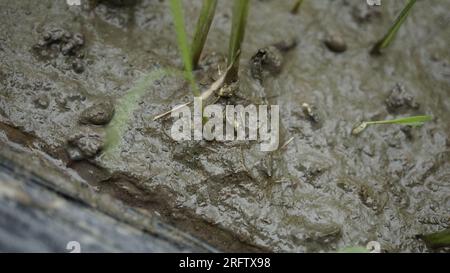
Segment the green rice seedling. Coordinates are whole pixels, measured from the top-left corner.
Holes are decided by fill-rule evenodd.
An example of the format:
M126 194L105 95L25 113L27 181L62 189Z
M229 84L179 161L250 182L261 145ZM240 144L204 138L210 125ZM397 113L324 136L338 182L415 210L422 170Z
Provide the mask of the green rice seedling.
M175 72L162 69L156 69L141 77L135 85L129 90L125 96L118 100L114 115L111 121L106 128L106 136L105 147L103 155L108 157L116 154L118 148L122 137L125 131L130 118L137 107L140 99L145 93L146 91L155 81L160 79Z
M420 239L422 239L429 248L437 249L438 248L449 247L450 245L450 229L445 230L429 234L421 235L416 236Z
M368 121L362 122L357 126L353 128L352 133L353 135L357 135L364 131L367 127L371 125L390 124L398 124L414 126L420 126L424 123L428 121L432 120L432 116L426 115L422 115L424 116L416 116L391 120L375 121Z
M401 26L406 19L410 12L416 1L417 0L408 0L408 2L403 9L399 15L396 19L394 23L390 28L385 36L379 41L375 44L371 51L371 54L376 55L381 54L381 50L389 46Z
M356 247L346 247L338 250L337 253L368 253L370 252L367 248L359 246L354 246Z
M225 80L226 84L230 84L238 80L239 60L241 49L241 45L244 37L246 25L249 6L249 0L234 0L233 7L232 22L232 26L229 45L228 58L227 63L227 67L231 67L229 71Z
M185 77L189 82L194 96L200 96L200 92L197 87L193 73L193 68L191 54L189 45L187 39L187 35L185 29L184 17L182 8L182 4L180 0L170 0L170 8L173 16L174 24L177 36L177 41L184 65L185 71Z
M192 51L191 49L192 57L192 63L194 68L198 67L198 63L208 35L215 13L217 4L217 0L203 0L202 9L201 9L199 18L197 23L195 32L192 43Z
M298 14L300 7L303 2L303 0L297 0L292 9L291 8L291 13L294 14Z
M222 73L220 77L214 82L211 84L209 88L202 92L202 93L199 97L203 102L203 106L204 106L217 102L217 101L220 97L220 91L221 89L224 85L226 76L231 66L229 66L226 71ZM162 118L167 116L180 107L188 106L192 104L194 102L192 101L187 103L182 104L175 108L171 110L165 112L156 116L155 116L153 120L155 121Z

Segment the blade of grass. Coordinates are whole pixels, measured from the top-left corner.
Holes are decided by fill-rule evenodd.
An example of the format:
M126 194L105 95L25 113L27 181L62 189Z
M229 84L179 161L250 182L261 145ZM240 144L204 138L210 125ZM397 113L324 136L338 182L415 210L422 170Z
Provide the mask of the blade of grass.
M226 83L229 84L238 80L239 58L241 50L241 46L245 33L245 31L249 6L249 0L234 0L233 7L232 22L232 26L229 45L228 57L228 61L227 66L231 66L230 70L226 78Z
M380 54L382 49L383 49L389 46L401 26L406 19L410 12L416 1L417 0L408 0L408 2L399 15L396 19L394 23L390 28L385 36L378 42L374 46L371 51L371 54Z
M299 9L301 5L303 2L303 0L297 0L295 4L291 10L291 13L294 14L298 14Z
M420 126L424 123L432 120L432 116L427 115L424 115L420 116L415 116L391 120L375 121L368 121L360 123L359 125L353 128L352 133L354 135L360 134L363 131L369 126L371 125L390 124L398 124L416 126Z
M193 70L192 61L190 54L190 48L188 43L185 29L184 18L181 1L179 0L170 0L170 6L174 22L174 24L177 36L177 40L179 48L181 54L185 69L185 77L189 82L194 96L200 96L200 92L197 87L192 70Z
M401 124L408 125L423 124L424 122L431 121L432 119L432 117L428 115L423 115L421 116L414 116L410 117L402 118L391 120L375 121L373 121L365 122L370 125L375 124Z
M214 17L217 4L217 0L203 0L202 8L200 14L196 27L195 34L192 43L192 64L195 69L198 65L199 60L206 41L209 30Z
M355 246L357 247L348 247L338 250L337 253L368 253L370 252L367 248L363 247Z
M438 249L436 248L449 247L450 245L450 229L446 229L446 230L424 235L418 235L417 237L423 240L429 248Z
M140 78L136 84L129 90L125 96L118 100L114 115L111 121L106 128L106 134L105 148L103 154L107 156L116 154L122 137L125 131L130 118L138 106L138 102L141 97L146 91L151 84L167 75L175 72L162 69L156 69Z

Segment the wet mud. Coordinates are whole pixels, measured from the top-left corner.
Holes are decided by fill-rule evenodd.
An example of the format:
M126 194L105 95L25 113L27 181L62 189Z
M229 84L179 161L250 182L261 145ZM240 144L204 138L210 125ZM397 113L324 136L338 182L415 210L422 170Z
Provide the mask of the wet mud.
M416 235L440 231L450 226L450 98L450 73L448 1L419 1L391 46L380 56L370 56L371 46L382 36L402 7L400 1L386 1L376 10L368 8L364 1L306 1L296 15L290 13L291 1L252 1L241 58L239 89L231 98L221 98L220 104L275 104L280 106L280 146L292 139L285 147L273 152L261 152L257 141L219 142L197 141L175 142L169 135L172 121L168 119L153 121L153 117L191 98L188 86L181 76L166 75L150 83L130 117L116 153L105 157L105 131L117 111L117 104L139 80L158 68L173 69L182 67L167 1L90 1L78 7L70 7L63 1L0 0L0 133L2 142L45 153L63 163L61 167L73 170L100 194L107 194L134 207L145 210L223 251L327 252L378 240L383 251L421 252L432 251ZM204 89L217 77L217 67L224 64L231 22L231 1L220 1L196 77ZM394 125L373 126L357 137L351 135L352 126L362 120L380 120L422 114L433 115L433 120L418 128ZM185 1L188 34L192 32L202 1Z

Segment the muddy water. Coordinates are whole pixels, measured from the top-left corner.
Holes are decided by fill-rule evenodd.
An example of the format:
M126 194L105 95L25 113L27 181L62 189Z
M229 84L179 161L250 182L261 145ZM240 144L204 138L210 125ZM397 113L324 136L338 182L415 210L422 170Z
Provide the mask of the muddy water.
M0 0L0 126L10 141L40 149L64 162L102 192L111 194L135 206L148 209L170 222L224 250L315 251L332 251L349 246L363 245L375 239L385 251L428 251L414 235L439 230L450 226L450 128L448 122L450 107L450 73L448 0L419 1L390 48L380 57L369 56L369 51L374 42L382 36L401 7L400 1L384 1L378 12L371 12L363 1L305 1L299 15L290 15L291 1L252 1L241 61L240 89L238 95L221 103L267 103L280 105L281 144L293 137L293 141L283 149L272 153L261 152L257 142L174 142L169 136L171 120L152 121L153 117L190 98L189 90L181 77L169 76L151 82L139 98L119 143L119 152L113 156L91 156L101 149L105 126L79 123L84 110L108 99L115 108L137 82L157 68L172 68L181 66L167 2L144 0L130 6L108 5L69 7L62 1ZM196 73L205 88L226 54L231 16L230 1L221 1L207 42L201 71ZM250 58L262 47L297 39L297 46L284 54L281 72L277 75L265 74L260 82L251 76ZM393 126L371 127L357 137L350 134L353 125L362 120L380 120L428 113L435 118L420 128ZM185 3L188 31L192 33L201 0ZM347 46L343 53L333 52L323 44L333 35ZM39 139L38 147L23 140L23 134ZM314 119L302 108L303 102L311 105Z

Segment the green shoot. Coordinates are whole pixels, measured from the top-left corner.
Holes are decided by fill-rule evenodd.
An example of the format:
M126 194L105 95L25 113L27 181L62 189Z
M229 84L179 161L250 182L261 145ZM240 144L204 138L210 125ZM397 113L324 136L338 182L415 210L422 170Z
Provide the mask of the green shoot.
M396 19L394 23L390 28L385 36L378 42L375 45L372 49L370 53L374 55L381 54L381 50L389 46L401 26L406 19L416 1L417 0L408 0L408 2L401 12L399 16Z
M177 38L179 49L181 54L185 69L185 77L189 82L193 93L196 97L200 96L200 92L197 87L192 70L193 70L192 60L190 54L190 48L187 39L186 31L185 30L184 17L182 9L182 5L180 0L170 0L170 7L172 12Z
M414 126L420 126L424 123L428 121L432 120L432 116L426 115L422 115L424 116L416 116L391 120L375 121L368 121L360 123L359 125L353 128L352 133L353 135L357 135L364 131L367 127L371 125L388 124L398 124Z
M206 41L209 30L214 17L217 4L217 0L203 0L202 8L200 14L196 27L194 37L192 43L192 64L195 69L198 65L199 60Z
M417 237L423 240L428 247L433 249L445 247L449 247L450 245L450 229L446 229L446 230L424 235L418 235Z
M163 69L156 69L141 78L127 93L127 94L118 101L113 118L106 128L106 137L104 155L109 156L116 153L123 135L126 129L129 119L138 106L138 101L146 91L155 81L160 79L167 75L174 73Z
M364 247L357 246L355 247L348 247L338 250L337 253L369 253L370 251L368 249Z
M229 49L228 54L227 67L231 67L227 75L226 79L226 83L229 84L238 80L239 58L241 50L241 45L244 37L249 5L249 0L234 0L233 8L232 21L232 26L230 38Z
M297 0L295 4L291 10L291 13L294 14L298 14L298 12L302 3L303 3L303 0Z

